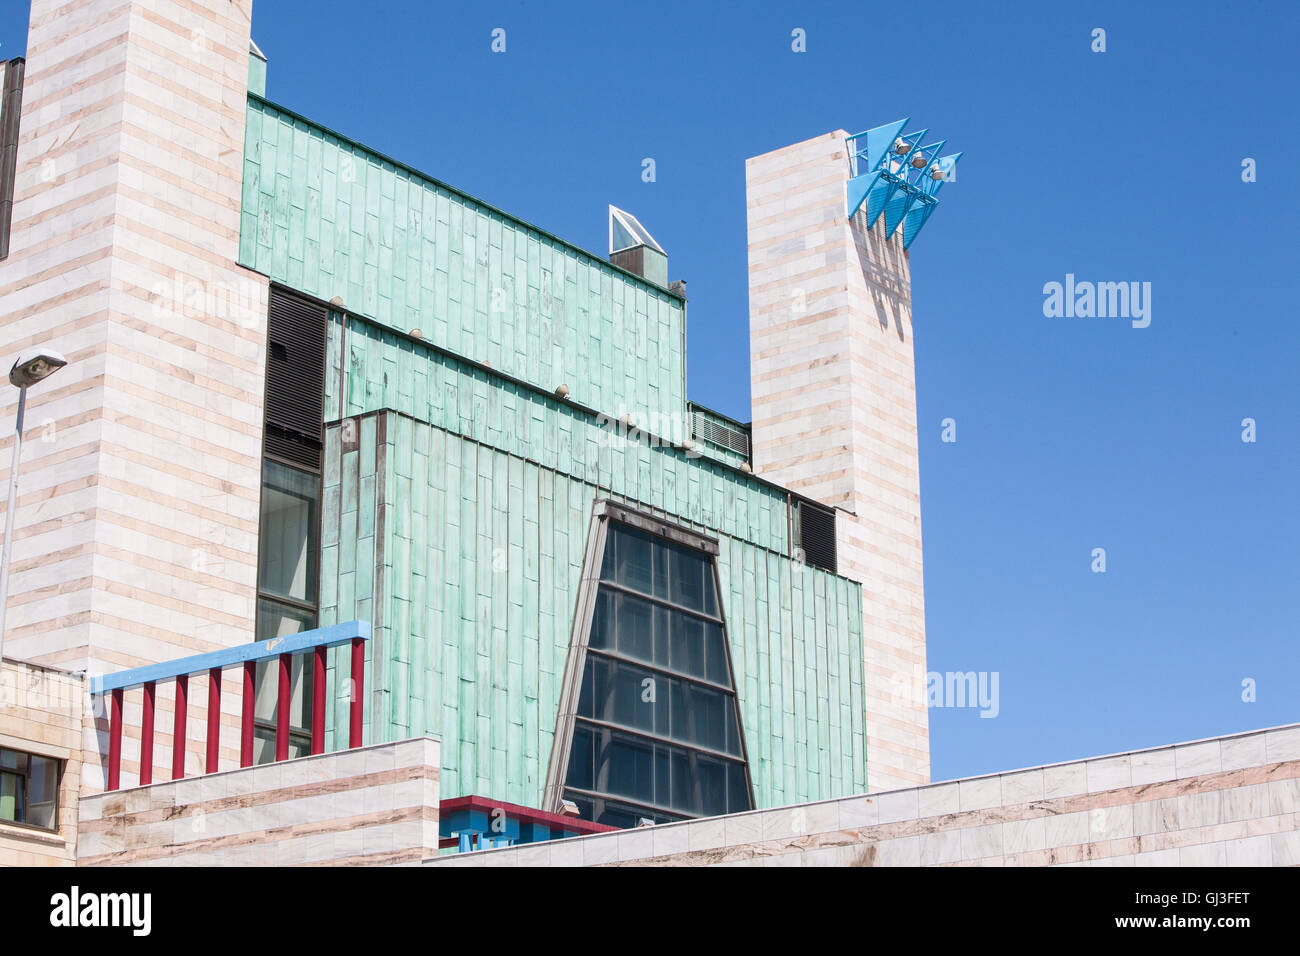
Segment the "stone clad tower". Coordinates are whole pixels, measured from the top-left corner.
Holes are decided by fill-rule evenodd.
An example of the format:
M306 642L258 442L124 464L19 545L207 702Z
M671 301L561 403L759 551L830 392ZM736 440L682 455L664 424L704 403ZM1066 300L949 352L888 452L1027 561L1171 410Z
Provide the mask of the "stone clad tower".
M908 253L906 249L934 208L933 196L955 162L923 139L925 131L903 135L904 122L851 137L842 129L753 158L746 163L754 468L756 473L837 509L838 572L862 582L865 638L867 780L872 791L911 786L929 781L928 723L925 696L926 660L917 422Z
M39 345L62 351L70 365L29 393L4 651L9 656L74 668L112 670L251 641L254 628L267 290L266 279L237 266L252 0L32 0L21 104L9 252L0 262L0 352L8 363L23 348ZM12 423L18 394L5 383L0 418ZM7 481L11 436L5 433L0 478Z

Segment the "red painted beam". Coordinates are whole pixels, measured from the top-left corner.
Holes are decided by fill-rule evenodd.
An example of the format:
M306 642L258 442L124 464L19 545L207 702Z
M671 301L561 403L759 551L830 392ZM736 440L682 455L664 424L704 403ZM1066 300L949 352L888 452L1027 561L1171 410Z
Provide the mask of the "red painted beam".
M176 692L173 737L172 768L172 779L182 779L184 774L186 739L187 735L186 728L188 685L188 675L181 675L176 678Z
M207 710L207 728L206 773L214 773L218 770L220 719L220 707L222 672L220 666L209 669L209 690Z
M249 661L244 664L241 727L241 749L240 768L252 766L254 733L256 661Z
M110 712L109 749L107 777L107 790L116 791L120 786L120 776L121 754L123 727L123 689L119 688L111 691Z
M325 715L326 711L326 648L318 645L314 652L313 687L311 729L311 754L320 754L324 752Z
M276 730L275 761L287 760L288 755L289 729L290 683L291 654L280 654L279 659L279 677L276 713Z
M363 725L362 716L362 702L364 686L364 641L356 637L352 642L351 667L350 732L349 747L354 748L362 746Z
M582 834L615 831L617 827L562 814L550 812L475 795L467 795L439 801L440 815L445 816L462 809L480 810L490 816L496 811L503 812L507 817L526 823L544 824L553 830L562 829Z
M144 693L143 702L141 734L140 779L140 785L149 785L152 781L152 775L156 697L156 683L151 681L144 684L143 689Z

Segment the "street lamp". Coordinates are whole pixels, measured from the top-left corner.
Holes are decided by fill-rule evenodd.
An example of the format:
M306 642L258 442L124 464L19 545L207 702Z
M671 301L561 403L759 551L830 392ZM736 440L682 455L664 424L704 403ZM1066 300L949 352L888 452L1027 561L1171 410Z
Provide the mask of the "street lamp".
M67 364L67 359L58 352L49 349L37 348L21 352L9 373L9 381L20 391L16 420L13 458L11 467L7 513L2 552L0 552L0 661L3 661L3 647L9 570L17 494L17 489L27 388L43 380Z

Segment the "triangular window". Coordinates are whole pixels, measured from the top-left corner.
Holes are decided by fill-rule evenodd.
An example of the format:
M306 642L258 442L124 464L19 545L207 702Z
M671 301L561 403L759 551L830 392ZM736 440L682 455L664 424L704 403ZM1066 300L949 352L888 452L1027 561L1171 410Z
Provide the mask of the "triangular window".
M753 809L725 624L720 610L714 557L705 538L694 548L680 529L671 538L649 530L658 523L635 514L635 525L619 519L622 509L610 505L596 527L596 545L602 548L597 575L588 578L590 629L580 629L570 657L568 687L578 693L560 727L562 772L560 799L574 802L585 819L630 828L646 818L657 823Z

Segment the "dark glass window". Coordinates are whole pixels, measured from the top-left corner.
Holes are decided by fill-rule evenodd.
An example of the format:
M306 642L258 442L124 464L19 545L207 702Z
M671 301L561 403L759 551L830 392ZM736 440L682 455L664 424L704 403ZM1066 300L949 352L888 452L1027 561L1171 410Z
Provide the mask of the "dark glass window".
M259 549L259 566L256 640L287 636L315 628L318 621L317 603L320 476L267 458L264 462ZM279 681L279 661L273 660L257 664L255 705L254 758L258 764L274 761ZM290 685L289 758L310 753L310 733L312 668L307 654L293 657Z
M267 459L264 464L260 529L259 588L263 594L313 606L316 602L318 541L317 537L320 476Z
M564 797L577 803L584 817L618 826L635 826L643 817L659 822L752 809L732 679L710 555L625 525L610 522L574 721Z
M56 759L4 748L0 752L0 820L23 824L50 830L57 830L57 802L60 762Z
M602 563L602 579L632 590L715 617L718 613L716 589L713 584L711 558L703 553L625 525L615 525L607 537L604 559Z

